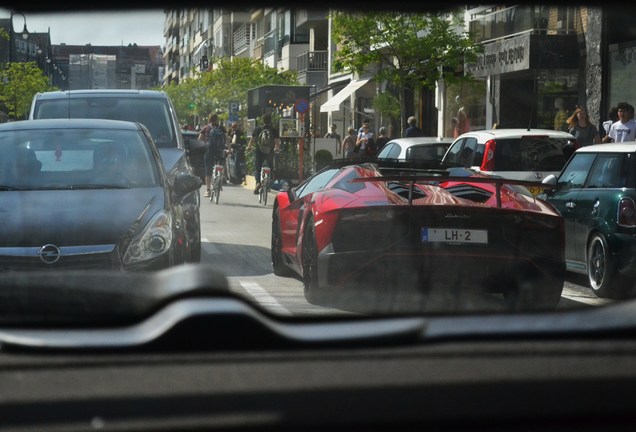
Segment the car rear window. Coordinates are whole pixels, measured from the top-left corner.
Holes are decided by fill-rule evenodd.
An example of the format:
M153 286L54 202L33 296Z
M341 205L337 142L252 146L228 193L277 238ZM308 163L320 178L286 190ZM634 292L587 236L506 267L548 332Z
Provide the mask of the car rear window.
M65 99L38 100L33 116L34 119L68 118L97 118L138 122L144 124L148 129L158 147L177 147L176 131L171 130L172 119L167 102L162 99L119 97L93 97Z
M521 137L523 138L505 139L497 139L495 153L495 171L560 171L568 159L564 153L564 147L570 144L570 140L545 137Z

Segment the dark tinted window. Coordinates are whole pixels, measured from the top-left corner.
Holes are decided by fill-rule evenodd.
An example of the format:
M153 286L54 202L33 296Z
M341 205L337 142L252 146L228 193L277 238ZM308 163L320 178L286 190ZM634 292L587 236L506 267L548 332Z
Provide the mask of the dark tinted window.
M109 96L107 97L93 97L66 99L39 100L34 111L33 119L68 118L99 118L139 122L147 127L158 147L177 147L176 131L173 130L171 115L167 100L160 98L145 98L115 97Z
M406 152L406 159L425 160L441 160L448 146L447 144L435 144L431 145L427 144L425 145L418 145L409 147Z
M567 160L562 148L570 142L568 140L558 139L553 139L545 137L521 137L523 138L505 139L497 139L495 153L495 171L560 171Z

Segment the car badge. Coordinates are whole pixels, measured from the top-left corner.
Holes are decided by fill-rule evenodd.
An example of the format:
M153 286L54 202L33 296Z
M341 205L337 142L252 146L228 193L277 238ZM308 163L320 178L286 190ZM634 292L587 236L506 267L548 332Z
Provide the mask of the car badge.
M60 249L56 246L52 244L47 244L40 249L39 254L40 258L44 263L49 264L53 264L57 262L61 256Z

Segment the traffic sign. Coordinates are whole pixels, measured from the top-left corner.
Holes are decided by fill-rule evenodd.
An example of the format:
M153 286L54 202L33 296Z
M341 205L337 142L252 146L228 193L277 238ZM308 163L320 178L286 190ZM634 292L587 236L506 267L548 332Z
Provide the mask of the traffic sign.
M309 108L309 102L305 99L297 99L294 105L296 112L303 114L307 112Z

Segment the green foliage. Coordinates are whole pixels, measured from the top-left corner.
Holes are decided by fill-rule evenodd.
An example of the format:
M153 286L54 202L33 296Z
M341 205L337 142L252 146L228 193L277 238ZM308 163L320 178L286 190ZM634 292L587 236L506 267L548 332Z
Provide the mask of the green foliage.
M436 81L443 79L449 82L465 79L457 73L465 62L475 61L477 54L483 49L480 45L473 43L467 32L457 31L461 22L459 17L451 13L438 15L434 14L385 12L366 12L362 14L343 12L333 12L333 36L338 48L335 52L334 66L338 72L346 69L360 73L376 67L376 81L386 81L397 86L434 88Z
M178 84L169 85L163 88L170 97L180 120L187 119L194 115L205 118L212 112L219 112L221 120L226 120L228 116L228 109L230 102L236 101L240 102L241 110L239 116L246 117L247 93L249 89L264 85L297 85L298 81L295 71L288 71L282 72L269 67L254 59L244 58L237 58L231 59L221 58L215 60L213 70L203 73L198 77L187 79ZM190 107L194 102L194 108Z
M0 72L0 100L3 104L9 117L13 119L26 119L33 97L37 93L56 89L50 85L48 79L38 67L35 62L14 62L12 63L7 63L4 68Z
M394 120L400 120L400 106L399 101L396 97L391 94L387 92L382 92L375 97L373 101L373 106L376 111L381 113L386 116Z

